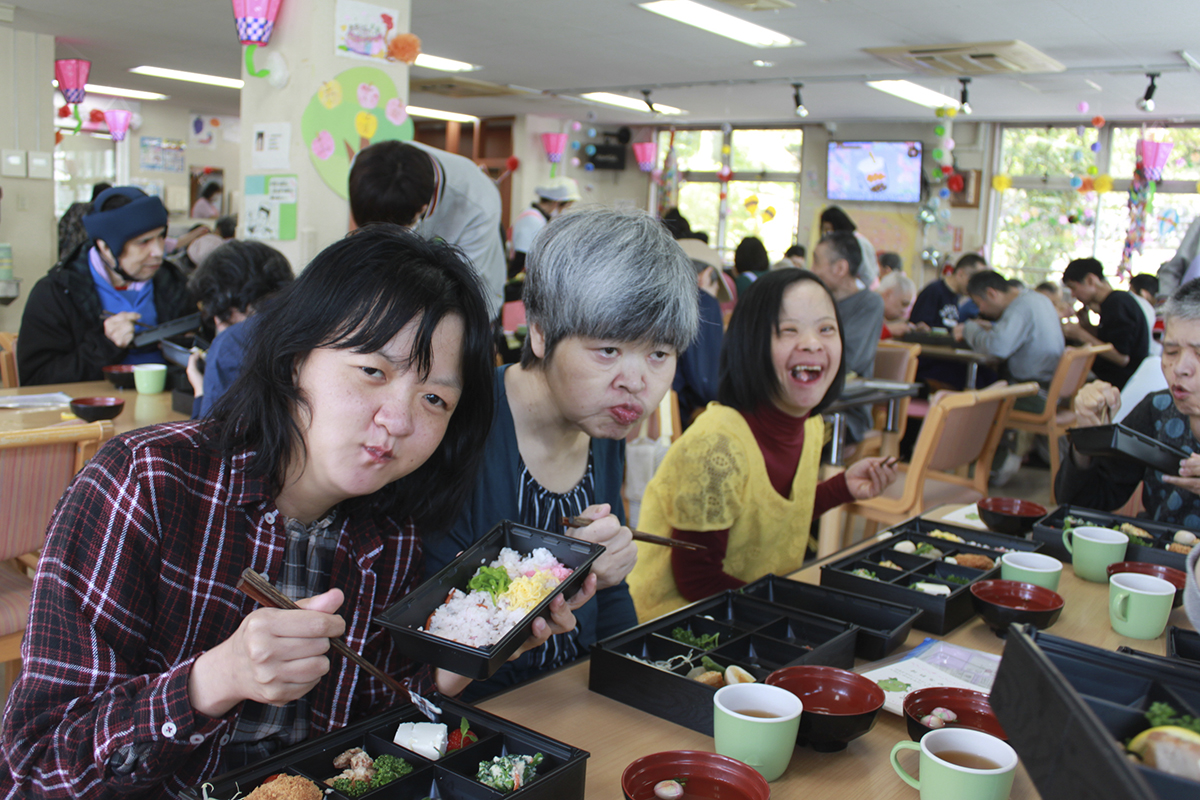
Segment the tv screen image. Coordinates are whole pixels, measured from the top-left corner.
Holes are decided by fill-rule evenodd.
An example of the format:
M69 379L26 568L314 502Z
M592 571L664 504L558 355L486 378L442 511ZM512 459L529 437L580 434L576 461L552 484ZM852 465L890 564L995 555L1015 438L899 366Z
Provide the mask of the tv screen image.
M869 141L849 142L828 142L827 173L827 196L829 200L916 203L920 201L922 158L922 142Z

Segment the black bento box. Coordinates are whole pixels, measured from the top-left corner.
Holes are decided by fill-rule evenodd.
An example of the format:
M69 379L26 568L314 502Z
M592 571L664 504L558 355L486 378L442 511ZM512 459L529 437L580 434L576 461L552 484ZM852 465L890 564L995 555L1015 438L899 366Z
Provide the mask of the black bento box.
M1149 468L1173 475L1178 475L1180 461L1188 457L1188 453L1119 423L1113 424L1071 429L1067 431L1067 436L1075 450L1085 456L1116 458L1137 462Z
M860 595L919 608L923 612L914 623L914 627L943 636L975 615L969 588L970 583L999 577L999 557L1009 551L1035 552L1041 550L1041 544L1019 538L915 518L891 528L891 536L841 559L821 566L821 585L845 590ZM895 551L895 544L907 540L918 546L924 543L940 549L944 557L958 553L986 555L994 561L993 567L985 571ZM949 586L950 595L932 595L909 587L919 581ZM928 536L932 531L942 531L961 537L966 542L958 543ZM865 569L875 574L878 580L854 574L855 569ZM890 561L902 568L897 571L879 564L884 561ZM947 579L953 576L968 582L960 583Z
M989 701L1043 799L1068 800L1193 800L1200 795L1200 783L1176 777L1129 760L1123 744L1149 726L1143 713L1155 702L1169 703L1178 714L1200 715L1200 668L1181 662L1116 653L1036 631L1028 626L1011 627Z
M1088 525L1118 529L1122 523L1129 523L1145 531L1153 537L1153 544L1138 544L1131 540L1127 550L1126 560L1160 564L1186 572L1186 554L1172 552L1166 549L1173 541L1173 536L1181 527L1148 520L1122 516L1077 506L1063 505L1037 522L1033 530L1033 539L1045 545L1045 553L1068 563L1073 559L1062 543L1063 528L1067 515L1085 520Z
M916 606L884 601L824 586L804 583L770 574L739 589L738 593L772 602L789 610L799 610L854 624L859 626L856 648L856 657L871 661L880 660L904 643L916 620L923 612Z
M361 796L402 800L436 797L458 800L493 800L502 794L474 780L480 763L499 755L532 755L541 753L544 757L532 782L504 796L526 800L583 800L588 753L453 699L434 697L443 712L440 720L452 731L457 730L463 717L479 740L434 762L392 743L398 723L428 721L413 705L403 706L288 749L258 763L225 774L206 782L207 796L198 786L182 794L192 800L207 798L228 800L240 792L243 797L273 774L285 773L308 778L326 790L324 781L342 772L332 765L334 757L348 749L361 746L373 759L386 753L403 759L415 768L410 774ZM330 788L327 798L340 800L349 796Z
M713 687L685 677L690 668L701 665L701 656L708 656L722 667L741 666L762 682L773 670L802 663L850 669L853 665L858 626L744 596L730 590L592 645L588 689L709 736L713 735ZM712 649L701 649L672 639L673 629L682 628L697 636L720 635ZM692 660L667 669L645 663L690 655Z
M1167 633L1167 656L1194 662L1200 664L1200 633L1175 626L1169 626Z
M500 668L528 637L536 617L550 618L550 602L559 594L573 595L585 580L595 559L605 550L603 546L504 521L432 577L376 618L377 622L392 633L398 647L407 657L477 680L487 679ZM480 566L486 565L498 558L502 548L510 548L526 556L538 548L545 548L560 562L574 571L562 582L498 643L485 648L473 647L422 631L430 615L445 602L451 589L467 590L467 584Z

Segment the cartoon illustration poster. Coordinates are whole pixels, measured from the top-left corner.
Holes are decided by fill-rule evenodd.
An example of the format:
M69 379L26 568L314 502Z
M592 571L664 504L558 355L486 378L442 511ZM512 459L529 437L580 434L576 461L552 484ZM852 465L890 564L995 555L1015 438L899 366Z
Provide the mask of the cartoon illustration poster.
M245 178L245 194L246 238L257 240L292 240L296 238L297 222L298 180L296 175L252 175Z
M355 0L337 0L334 38L336 55L353 58L387 60L388 40L392 33L399 15L398 10Z

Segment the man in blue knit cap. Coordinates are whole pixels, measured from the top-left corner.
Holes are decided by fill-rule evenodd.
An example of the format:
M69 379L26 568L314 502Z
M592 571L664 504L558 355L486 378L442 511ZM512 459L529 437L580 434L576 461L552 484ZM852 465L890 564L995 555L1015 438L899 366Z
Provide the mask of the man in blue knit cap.
M196 311L182 274L162 258L167 227L167 212L161 201L130 185L107 189L94 200L93 211L82 219L89 237L51 269L30 291L20 326L18 350L18 368L21 385L31 385L100 380L103 366L122 363L163 363L157 344L146 348L131 347L136 328L156 325Z

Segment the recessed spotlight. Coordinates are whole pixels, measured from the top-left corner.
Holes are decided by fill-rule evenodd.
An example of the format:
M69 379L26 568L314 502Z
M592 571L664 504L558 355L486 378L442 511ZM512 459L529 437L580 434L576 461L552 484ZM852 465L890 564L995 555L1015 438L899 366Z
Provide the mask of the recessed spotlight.
M774 62L760 59L756 59L751 62L753 66L760 68L769 68L775 66Z

